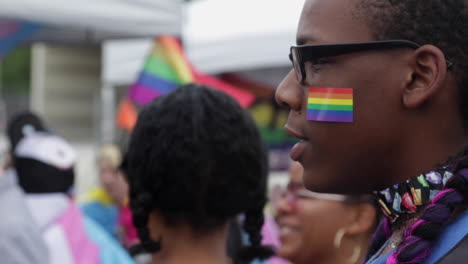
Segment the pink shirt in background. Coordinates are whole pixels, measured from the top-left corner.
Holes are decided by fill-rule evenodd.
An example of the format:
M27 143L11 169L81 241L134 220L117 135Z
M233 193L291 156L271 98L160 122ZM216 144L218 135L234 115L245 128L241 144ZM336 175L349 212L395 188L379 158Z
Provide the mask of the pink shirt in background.
M122 229L123 235L123 240L124 246L128 248L129 247L134 245L139 242L138 241L138 237L137 232L133 224L132 217L132 213L129 207L130 206L125 206L121 208L120 207L120 212L118 222L119 220L119 225Z

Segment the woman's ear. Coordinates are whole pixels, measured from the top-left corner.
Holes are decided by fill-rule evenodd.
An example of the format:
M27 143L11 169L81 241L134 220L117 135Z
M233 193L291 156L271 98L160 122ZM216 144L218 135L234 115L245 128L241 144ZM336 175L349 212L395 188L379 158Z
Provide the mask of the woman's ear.
M353 214L351 223L348 223L347 234L351 235L355 235L367 233L372 233L376 225L377 218L377 214L376 209L373 205L366 203L360 203L362 204L353 205L352 208Z

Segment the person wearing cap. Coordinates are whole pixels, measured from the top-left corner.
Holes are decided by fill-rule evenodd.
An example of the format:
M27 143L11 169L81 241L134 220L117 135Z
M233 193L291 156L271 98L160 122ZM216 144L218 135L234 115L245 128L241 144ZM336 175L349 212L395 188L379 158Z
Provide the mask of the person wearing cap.
M0 222L0 255L2 259L1 263L6 264L10 264L49 263L49 257L47 247L39 229L30 212L25 199L25 194L18 184L17 179L16 172L12 167L12 162L11 155L7 155L10 156L0 169L0 214L3 218ZM16 146L21 138L25 135L37 131L46 131L42 121L37 116L30 112L26 111L19 114L12 119L8 125L8 134L11 146Z
M34 220L38 227L47 246L51 264L126 264L134 263L130 257L97 223L83 215L69 194L74 182L74 168L77 156L70 144L60 137L37 129L28 122L17 122L13 120L10 124L9 131L15 131L9 134L12 145L12 163L20 186L26 194L26 202Z

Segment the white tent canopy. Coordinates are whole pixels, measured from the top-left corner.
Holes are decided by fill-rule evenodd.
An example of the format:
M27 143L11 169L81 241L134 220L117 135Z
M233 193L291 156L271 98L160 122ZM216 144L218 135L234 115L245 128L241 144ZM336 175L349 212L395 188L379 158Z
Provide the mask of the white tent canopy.
M180 34L182 21L181 0L83 0L77 1L55 0L0 0L0 18L7 19L24 20L41 24L47 26L44 32L39 32L39 36L60 40L61 36L68 40L73 40L82 37L96 41L104 39L119 37L133 37L152 36L164 34Z
M287 57L289 46L295 43L295 36L297 25L304 0L198 0L187 4L186 12L187 18L184 24L183 39L188 57L197 69L203 72L214 74L223 72L286 66L291 66ZM143 64L144 59L152 44L151 40L125 40L109 41L105 43L103 53L104 61L103 77L105 81L116 84L128 84L134 81Z
M136 79L144 64L145 58L152 48L153 43L153 39L128 39L124 40L115 40L105 41L103 45L102 56L103 71L102 72L102 80L107 83L114 85L127 85L133 83Z
M183 35L186 42L188 55L193 63L202 71L215 73L219 72L234 71L290 65L288 58L289 47L295 43L295 34L304 0L216 0L204 0L192 4L189 10L188 22L183 31Z

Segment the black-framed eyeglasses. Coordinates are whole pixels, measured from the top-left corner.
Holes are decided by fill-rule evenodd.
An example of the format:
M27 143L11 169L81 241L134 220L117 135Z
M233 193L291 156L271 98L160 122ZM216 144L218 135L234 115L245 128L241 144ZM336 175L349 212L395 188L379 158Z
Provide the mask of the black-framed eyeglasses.
M297 79L301 84L306 80L305 62L317 60L323 58L337 56L355 52L383 49L406 48L418 49L422 46L412 41L404 40L386 40L382 41L361 42L349 43L327 44L291 46L289 57L292 63ZM447 64L447 69L450 69L453 65L452 61L446 60Z

